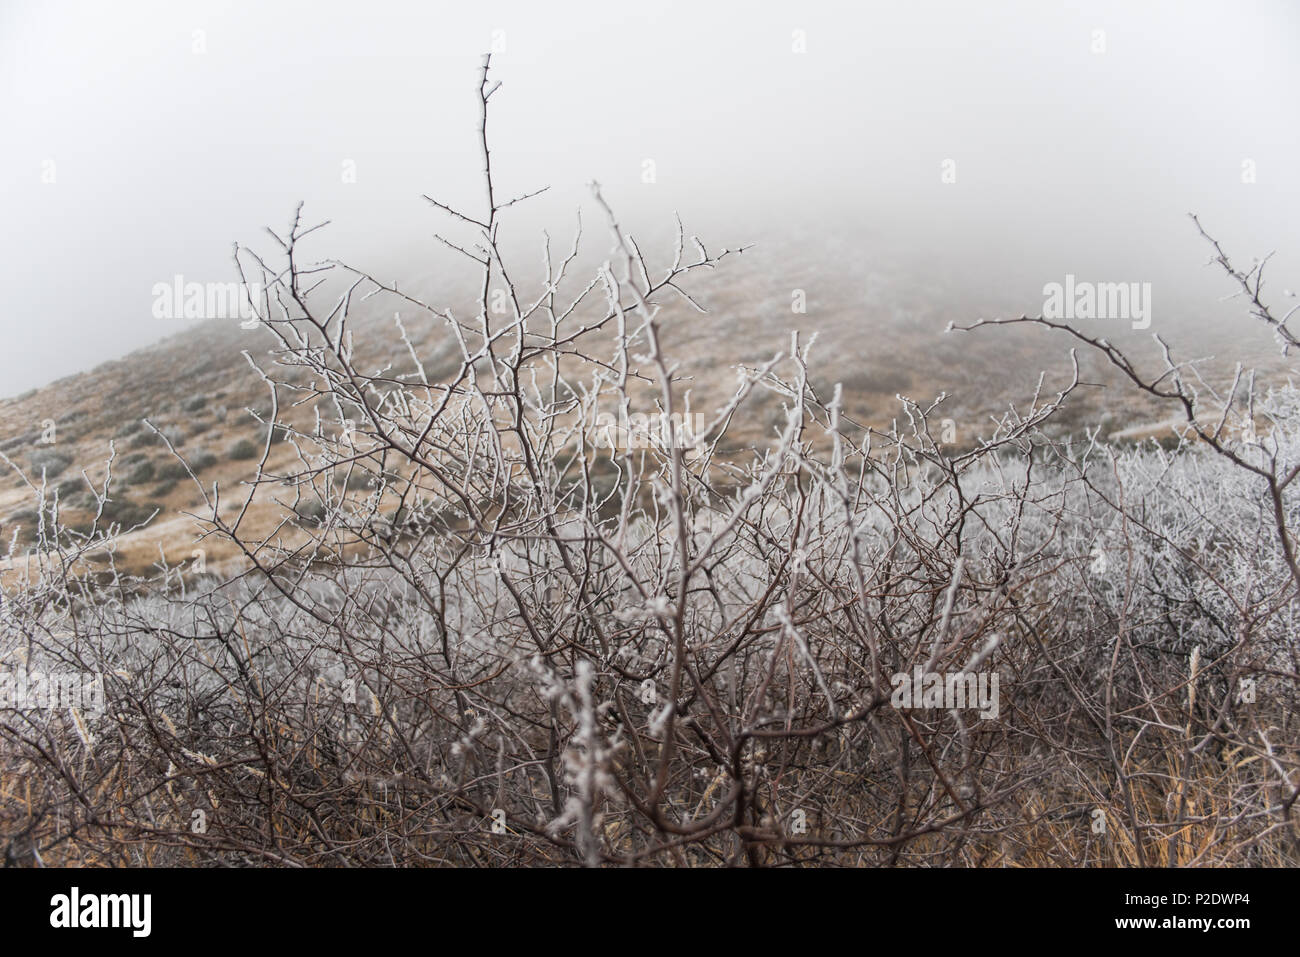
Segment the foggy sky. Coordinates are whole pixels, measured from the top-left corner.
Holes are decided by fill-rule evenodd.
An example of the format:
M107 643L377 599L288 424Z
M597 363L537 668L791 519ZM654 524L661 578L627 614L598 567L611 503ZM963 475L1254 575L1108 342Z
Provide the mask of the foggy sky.
M1300 286L1299 140L1300 8L1288 3L820 3L816 2L284 3L49 3L0 0L1 212L0 396L12 395L130 351L185 327L151 315L152 284L173 279L231 282L233 242L264 244L263 226L284 227L300 199L310 220L333 220L319 253L375 265L417 257L446 220L419 198L425 192L481 213L475 89L480 55L501 39L491 129L499 195L512 196L550 183L552 191L508 224L523 231L547 222L567 227L595 178L624 219L638 223L680 212L689 227L724 244L770 240L813 227L890 244L935 270L1024 291L1029 309L1042 284L1065 276L1155 283L1156 309L1170 310L1229 291L1202 265L1206 251L1184 215L1191 210L1243 259L1275 249L1274 288ZM792 52L794 30L806 31L807 53ZM1243 161L1254 161L1257 183L1242 183ZM955 161L956 183L940 181L946 159ZM1093 53L1094 30L1105 30L1105 53ZM355 162L356 183L341 181L347 160ZM645 161L654 162L656 182L642 182ZM207 52L193 52L197 29Z

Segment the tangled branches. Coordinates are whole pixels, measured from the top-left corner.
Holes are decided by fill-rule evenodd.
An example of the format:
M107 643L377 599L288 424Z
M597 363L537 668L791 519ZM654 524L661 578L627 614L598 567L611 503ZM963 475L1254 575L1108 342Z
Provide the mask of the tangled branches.
M1041 429L1080 384L1077 364L1067 383L999 416L975 447L958 450L937 427L943 404L906 400L892 428L873 428L848 416L839 386L823 395L808 376L815 346L798 335L760 367L739 369L729 399L698 413L672 351L679 312L706 311L685 284L742 250L710 251L680 225L665 264L655 265L593 187L614 251L589 279L573 280L583 234L558 258L546 238L540 281L525 282L502 246L503 212L529 196L497 202L487 133L488 59L479 86L486 209L473 215L429 198L459 233L438 237L479 275L477 313L467 320L335 260L307 261L301 208L271 257L241 248L236 262L265 292L258 316L279 344L261 374L270 400L256 473L236 502L203 485L205 535L234 543L244 565L224 577L170 569L142 595L115 572L91 571L85 554L111 545L114 527L67 533L43 484L32 483L44 516L32 570L3 602L4 650L13 669L93 676L103 707L9 707L0 713L0 829L9 863L270 863L280 865L910 865L1295 863L1297 838L1295 477L1300 467L1300 407L1292 389L1261 394L1243 377L1220 396L1175 362L1149 380L1112 345L1038 318L1113 362L1137 388L1182 406L1189 431L1177 450L1115 448L1093 435L1053 441ZM758 395L772 393L783 412L752 451L729 439ZM352 326L394 310L405 354L375 358ZM273 502L274 526L251 531L249 510Z

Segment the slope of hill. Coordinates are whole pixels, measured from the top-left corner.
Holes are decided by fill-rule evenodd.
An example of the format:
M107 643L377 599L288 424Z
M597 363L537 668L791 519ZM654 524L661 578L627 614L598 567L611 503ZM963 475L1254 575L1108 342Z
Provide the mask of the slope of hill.
M0 551L10 569L20 564L40 525L36 487L44 474L47 498L57 496L63 523L85 528L101 508L87 481L102 488L111 449L113 485L100 513L101 526L118 523L118 566L139 573L160 560L178 563L194 557L200 527L188 513L204 511L203 496L158 432L187 460L206 489L220 488L224 509L239 508L241 484L251 477L267 436L268 390L249 358L266 368L275 361L276 339L265 327L247 331L233 320L213 320L168 337L155 345L0 404L0 450L26 477L9 468L0 479ZM781 248L757 246L697 282L690 291L710 312L702 316L680 302L665 303L665 344L696 410L721 407L734 390L737 367L756 367L789 345L789 330L799 329L806 345L815 333L813 386L827 399L835 382L843 383L846 413L862 425L885 427L901 413L900 393L926 406L943 392L957 447L974 445L996 416L1030 397L1042 370L1048 394L1068 380L1067 342L1029 330L943 335L949 321L962 323L999 302L975 303L942 286L915 282L890 261L827 273L827 257L806 243L792 241ZM1119 404L1102 388L1083 389L1058 419L1060 429L1096 427L1141 439L1166 436L1168 413L1127 393ZM407 319L408 334L432 377L447 379L460 368L454 341L438 319ZM354 324L359 356L379 367L406 351L390 317L373 315ZM732 439L757 442L784 421L774 394L757 394L739 415ZM291 442L276 442L266 463L271 473L297 455ZM280 421L311 428L311 406L282 408ZM1085 381L1101 384L1115 379L1111 370L1085 356ZM255 526L271 528L277 507L264 501L247 516ZM236 557L204 543L204 559L217 562ZM473 315L474 305L460 301L459 315Z

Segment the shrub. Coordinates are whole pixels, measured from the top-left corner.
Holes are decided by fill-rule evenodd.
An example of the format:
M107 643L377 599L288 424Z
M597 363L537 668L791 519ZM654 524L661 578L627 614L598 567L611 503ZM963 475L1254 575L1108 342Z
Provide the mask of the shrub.
M16 528L19 541L29 543L35 540L40 521L40 514L34 507L13 512L4 523L0 532L0 555L7 551L10 537L14 535Z
M173 459L161 463L156 470L155 477L161 480L175 481L187 478L189 474L185 465Z
M145 483L154 479L156 475L157 470L153 461L146 459L133 467L124 478L124 482L129 485L137 485Z
M852 368L835 377L842 385L845 397L877 395L891 395L907 391L911 381L911 376L906 370L893 366L884 364L871 368ZM833 381L823 381L818 384L819 393L829 398L833 390Z
M42 473L47 480L55 478L70 466L73 460L71 454L52 448L39 448L30 454L29 458L34 477L39 480Z
M341 489L352 491L368 490L375 488L375 476L364 468L358 465L348 469L337 469L334 479L335 486Z
M318 500L311 500L297 508L297 513L303 523L309 527L317 528L323 525L327 510L325 504Z
M97 507L97 497L88 489L70 495L65 499L61 497L60 502L62 508L86 511L94 511Z
M249 439L240 439L231 445L227 452L228 457L235 460L244 460L258 458L261 454L262 450Z
M124 498L106 500L100 521L102 526L105 522L118 524L124 528L130 528L146 523L157 513L161 511L162 507L156 503L137 503Z

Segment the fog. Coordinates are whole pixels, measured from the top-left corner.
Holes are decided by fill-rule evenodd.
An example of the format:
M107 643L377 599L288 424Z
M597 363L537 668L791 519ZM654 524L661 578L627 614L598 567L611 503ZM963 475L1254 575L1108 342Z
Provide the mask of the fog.
M1151 282L1160 327L1214 306L1227 287L1203 265L1207 251L1185 214L1194 210L1228 248L1245 257L1275 250L1275 289L1300 285L1297 106L1300 9L1287 3L989 3L474 3L10 3L0 5L0 178L4 190L0 259L6 297L0 316L0 395L12 395L118 356L185 327L153 316L151 288L178 275L202 282L235 280L232 244L265 242L264 226L284 227L301 199L309 221L332 220L318 253L349 257L376 268L418 260L446 219L421 194L481 212L475 90L480 56L495 46L491 136L499 193L509 197L549 184L545 196L509 212L505 228L527 234L548 222L564 233L595 179L625 221L660 225L678 210L690 230L719 244L814 242L819 232L908 262L921 286L934 276L953 277L974 296L996 289L1036 310L1043 286L1070 273L1099 280Z

